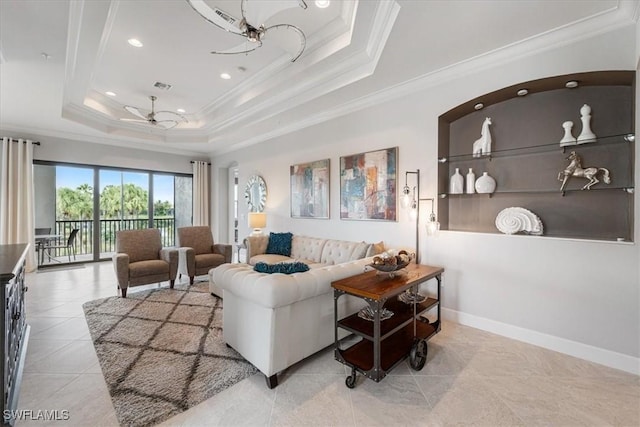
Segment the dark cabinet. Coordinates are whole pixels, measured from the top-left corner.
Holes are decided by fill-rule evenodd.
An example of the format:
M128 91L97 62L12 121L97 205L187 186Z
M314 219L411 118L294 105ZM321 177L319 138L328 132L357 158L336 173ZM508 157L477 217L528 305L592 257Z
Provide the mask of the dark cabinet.
M2 291L3 310L2 321L2 337L3 361L2 366L3 398L2 405L4 426L14 425L15 419L11 417L11 411L16 410L23 367L25 358L29 332L29 327L26 322L25 309L25 293L28 289L25 285L25 261L28 245L24 244L14 244L12 245L0 245L0 279Z

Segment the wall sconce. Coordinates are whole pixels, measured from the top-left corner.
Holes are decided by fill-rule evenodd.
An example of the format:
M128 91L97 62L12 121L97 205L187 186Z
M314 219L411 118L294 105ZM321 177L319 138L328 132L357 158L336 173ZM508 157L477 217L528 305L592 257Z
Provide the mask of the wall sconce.
M253 229L251 236L263 235L261 229L266 227L267 219L265 212L250 212L248 215L248 226Z
M431 212L426 227L427 235L434 235L440 230L440 224L437 220L434 210L434 198L420 198L420 170L418 169L415 171L405 171L405 185L403 189L403 194L401 204L404 208L410 208L409 214L411 219L416 221L416 263L420 263L419 246L419 232L420 228L419 224L420 212L420 202L425 201L431 201ZM407 184L409 174L416 175L417 182L412 191Z

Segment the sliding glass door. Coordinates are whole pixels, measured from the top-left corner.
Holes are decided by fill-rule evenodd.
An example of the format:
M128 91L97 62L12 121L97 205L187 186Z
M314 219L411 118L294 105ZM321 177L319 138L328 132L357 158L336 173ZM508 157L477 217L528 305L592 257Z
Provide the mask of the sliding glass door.
M71 166L35 165L34 170L35 222L36 244L39 265L54 265L78 261L91 261L93 257L94 177L94 169L86 167Z
M111 257L115 251L115 235L117 230L141 229L151 227L149 204L149 173L101 169L99 173L100 191L100 216L99 220L100 226L100 239L99 243L100 251L99 258L105 258Z
M93 166L64 165L37 161L34 165L36 212L36 227L40 233L49 230L48 234L61 236L64 243L74 229L78 229L75 244L77 262L110 258L115 252L115 235L118 230L156 228L161 232L163 246L176 246L176 231L178 227L192 225L192 176L147 171L123 170ZM55 248L45 260L44 265L69 261L64 248ZM71 262L75 261L72 254Z

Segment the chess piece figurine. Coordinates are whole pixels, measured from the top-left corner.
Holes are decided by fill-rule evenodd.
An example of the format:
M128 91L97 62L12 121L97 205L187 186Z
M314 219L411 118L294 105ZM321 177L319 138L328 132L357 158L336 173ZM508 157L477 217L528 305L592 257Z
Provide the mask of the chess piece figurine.
M585 103L580 109L582 125L582 130L580 134L577 139L577 143L580 144L592 142L596 142L596 135L592 131L590 126L591 116L591 107Z
M564 129L564 136L560 141L560 147L562 147L570 145L575 145L577 141L575 137L572 134L573 122L571 121L566 121L561 125Z

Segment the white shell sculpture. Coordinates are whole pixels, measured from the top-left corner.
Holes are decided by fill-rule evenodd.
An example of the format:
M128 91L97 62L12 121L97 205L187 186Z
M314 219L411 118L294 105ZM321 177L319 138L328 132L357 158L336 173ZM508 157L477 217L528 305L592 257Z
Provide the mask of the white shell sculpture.
M495 223L498 230L505 234L513 234L521 232L526 234L537 235L543 235L543 225L539 217L532 212L524 208L518 207L510 207L502 210L497 216Z

